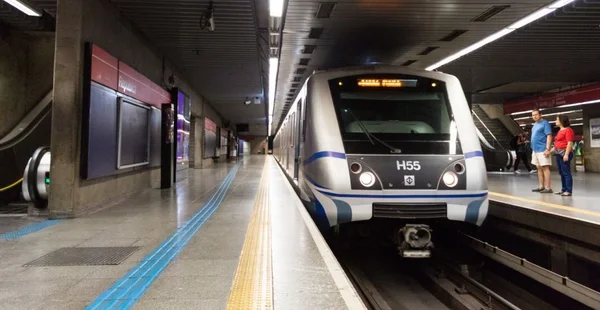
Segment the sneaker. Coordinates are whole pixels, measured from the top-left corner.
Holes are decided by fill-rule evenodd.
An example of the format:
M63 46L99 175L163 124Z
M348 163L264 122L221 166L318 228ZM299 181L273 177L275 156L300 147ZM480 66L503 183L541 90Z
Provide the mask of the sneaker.
M535 188L537 189L533 189L532 192L540 192L546 190L543 188Z
M528 173L532 174L537 173L537 170L533 169L535 170L532 170Z
M553 189L545 189L539 192L545 194L548 193L555 193L551 190Z
M519 169L517 170L515 170L514 173L519 174L521 173L521 170Z
M554 193L557 195L561 195L564 193L561 191L559 192Z

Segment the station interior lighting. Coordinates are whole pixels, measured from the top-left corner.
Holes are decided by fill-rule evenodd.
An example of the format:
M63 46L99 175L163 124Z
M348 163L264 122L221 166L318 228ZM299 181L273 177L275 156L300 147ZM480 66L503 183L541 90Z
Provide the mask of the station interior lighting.
M273 17L282 17L283 13L283 10L284 0L270 0L270 16Z
M41 12L36 9L32 6L26 3L25 1L21 0L5 0L3 1L7 3L24 13L29 16L39 17L42 15Z
M483 39L451 55L426 68L426 70L431 71L451 62L478 49L532 22L555 11L556 10L576 0L558 0L530 14L510 25Z
M274 110L275 96L276 85L276 81L278 70L278 65L279 59L276 57L271 57L269 63L269 95L268 118L268 128L269 126L268 134L270 137L271 133L272 122Z

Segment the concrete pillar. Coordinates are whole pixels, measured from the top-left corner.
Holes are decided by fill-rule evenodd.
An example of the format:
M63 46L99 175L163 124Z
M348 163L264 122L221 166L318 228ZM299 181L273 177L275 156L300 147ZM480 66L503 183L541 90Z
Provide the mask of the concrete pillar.
M50 195L49 200L49 213L51 218L72 217L77 213L79 186L80 141L82 104L82 82L83 66L82 17L84 0L58 0L57 5L55 58L54 71L54 95L52 113L51 148L52 153Z

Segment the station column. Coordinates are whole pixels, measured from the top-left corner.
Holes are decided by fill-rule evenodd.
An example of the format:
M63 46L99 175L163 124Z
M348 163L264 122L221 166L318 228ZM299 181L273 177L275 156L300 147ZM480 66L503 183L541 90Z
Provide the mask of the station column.
M84 45L82 39L83 27L82 23L84 0L57 0L56 39L54 73L54 87L52 115L51 144L52 159L51 168L51 179L49 201L49 213L52 218L71 217L77 213L79 190L79 168L81 147L80 142L82 111L82 99L83 51Z

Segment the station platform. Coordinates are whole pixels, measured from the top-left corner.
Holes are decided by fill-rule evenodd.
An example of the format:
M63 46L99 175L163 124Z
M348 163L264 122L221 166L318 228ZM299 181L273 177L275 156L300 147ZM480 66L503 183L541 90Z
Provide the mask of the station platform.
M530 228L539 229L570 239L580 241L593 246L600 246L600 239L596 237L600 232L600 191L600 174L581 172L576 172L572 174L574 179L573 196L565 197L553 194L542 194L531 191L539 186L537 174L489 173L488 178L490 206L489 215L507 221L520 224ZM552 175L552 187L555 192L561 189L560 176L553 170ZM514 226L513 230L519 229Z
M490 199L500 202L510 204L517 204L525 208L529 208L543 212L551 213L581 221L591 222L600 224L600 204L597 203L600 198L600 174L577 172L573 174L574 181L573 188L573 196L565 197L553 194L542 194L531 191L539 186L537 174L488 174L488 181L490 193ZM561 190L561 183L559 174L553 171L552 180L552 187L555 192Z
M179 182L172 190L150 190L127 197L89 216L66 220L37 222L32 230L26 227L0 235L0 309L225 309L279 308L284 309L364 309L364 305L291 186L271 156L251 156L234 163L222 164L206 169L190 170L188 179Z

